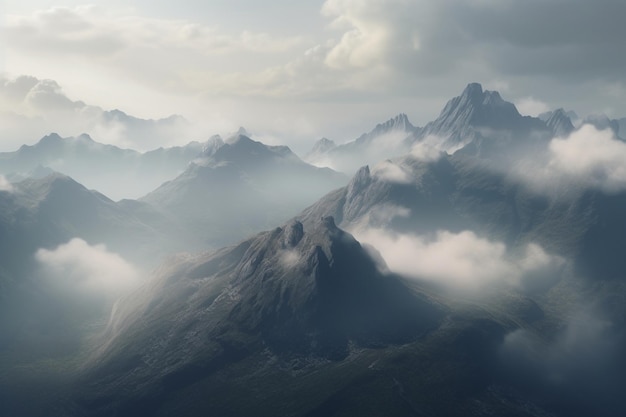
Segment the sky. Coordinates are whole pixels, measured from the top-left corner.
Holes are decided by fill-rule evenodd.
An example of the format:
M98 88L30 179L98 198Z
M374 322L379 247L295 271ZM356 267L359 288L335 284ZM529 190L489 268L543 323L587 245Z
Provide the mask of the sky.
M76 135L92 129L96 140L115 143L119 136L57 115L60 107L82 115L87 109L118 109L140 118L158 119L174 114L182 115L196 127L156 146L200 140L244 126L258 139L271 144L287 143L299 151L310 148L315 140L326 136L340 143L350 140L399 113L406 113L414 125L420 126L435 118L447 100L460 93L468 82L479 82L516 104L522 113L532 115L555 108L573 109L581 115L600 112L616 118L626 117L626 3L622 0L442 0L232 0L157 2L144 0L118 1L50 1L6 0L1 2L0 63L0 110L7 120L0 132L0 150L11 150L19 141L35 142L42 131L55 128L65 135ZM34 77L38 83L22 83L22 91L15 80L24 75Z

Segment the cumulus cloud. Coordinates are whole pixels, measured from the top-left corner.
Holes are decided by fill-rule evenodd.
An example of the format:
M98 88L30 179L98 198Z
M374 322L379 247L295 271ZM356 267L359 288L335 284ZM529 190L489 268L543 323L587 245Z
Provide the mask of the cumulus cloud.
M87 296L112 300L133 289L140 283L139 271L119 255L110 251L103 245L91 245L79 238L74 238L67 243L63 244L52 250L40 249L35 253L35 258L43 269L45 275L53 286L66 289L68 293L73 293L79 296Z
M551 140L545 155L523 158L512 174L536 189L550 192L558 188L566 189L575 188L594 188L609 192L617 192L626 189L626 167L623 163L626 159L626 143L616 138L613 131L609 129L599 130L591 125L585 125L565 138L556 138Z
M13 185L2 175L0 175L0 191L9 192L13 192Z
M357 239L373 246L381 253L391 271L411 277L432 281L456 289L475 289L491 284L499 284L520 286L528 276L542 276L546 279L552 279L547 275L557 273L562 263L561 259L549 255L537 244L528 244L520 255L511 254L503 243L482 238L470 231L455 233L447 231L439 231L433 236L421 236L389 232L383 229L368 229L355 232Z

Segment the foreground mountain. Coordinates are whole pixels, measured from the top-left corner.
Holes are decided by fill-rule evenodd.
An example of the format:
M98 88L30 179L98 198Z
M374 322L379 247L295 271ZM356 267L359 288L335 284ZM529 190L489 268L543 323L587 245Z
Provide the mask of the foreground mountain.
M182 259L161 271L158 278L137 294L124 300L117 306L101 343L81 378L87 382L75 388L79 394L72 415L154 415L164 413L192 415L241 411L241 415L267 415L294 412L323 401L335 388L328 387L301 404L283 400L275 404L261 400L232 401L231 393L222 398L218 391L229 392L239 385L244 392L253 389L264 393L292 390L305 398L316 369L334 373L343 360L353 361L371 351L383 350L415 339L436 327L442 316L442 308L419 293L412 292L398 277L382 275L367 251L351 236L336 227L332 218L324 218L307 225L297 222L260 234L233 247L188 259ZM285 378L300 386L287 387Z
M182 147L162 148L143 153L97 142L87 135L75 137L63 138L56 134L50 134L32 146L24 145L14 152L0 153L0 174L11 175L15 177L24 176L39 167L46 167L73 177L90 188L95 189L115 199L126 198L136 198L182 172L190 161L199 155L208 144L192 142Z
M175 179L164 184L141 199L180 220L190 233L199 233L209 245L220 245L234 241L283 221L313 202L330 190L345 184L346 177L327 168L317 168L302 161L286 146L268 146L242 135L237 135L222 146L202 155Z

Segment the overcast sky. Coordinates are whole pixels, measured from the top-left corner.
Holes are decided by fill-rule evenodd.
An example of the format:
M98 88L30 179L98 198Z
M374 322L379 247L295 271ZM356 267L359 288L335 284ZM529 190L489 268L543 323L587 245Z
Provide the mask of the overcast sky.
M347 141L400 112L407 113L413 124L422 125L435 117L449 98L459 94L467 83L475 81L516 103L522 113L532 114L562 106L582 114L601 111L612 117L626 117L626 0L366 0L179 0L173 3L142 0L75 1L9 0L0 3L3 24L0 63L5 83L23 74L56 81L55 94L106 109L118 108L138 117L158 118L177 113L203 126L196 137L233 130L241 125L269 142L286 142L303 149L323 135L340 142ZM39 117L33 109L5 101L2 110ZM11 139L0 138L5 145Z

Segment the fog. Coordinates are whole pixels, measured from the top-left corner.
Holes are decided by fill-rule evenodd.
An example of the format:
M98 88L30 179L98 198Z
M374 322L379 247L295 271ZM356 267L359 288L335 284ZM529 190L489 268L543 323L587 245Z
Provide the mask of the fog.
M618 326L605 311L583 304L571 312L562 327L547 339L539 338L530 330L518 329L506 335L499 352L503 378L518 388L530 391L539 402L548 404L565 415L572 416L621 416L626 410L626 402L621 395L626 378L623 372L624 362L623 352L626 347L623 328Z

